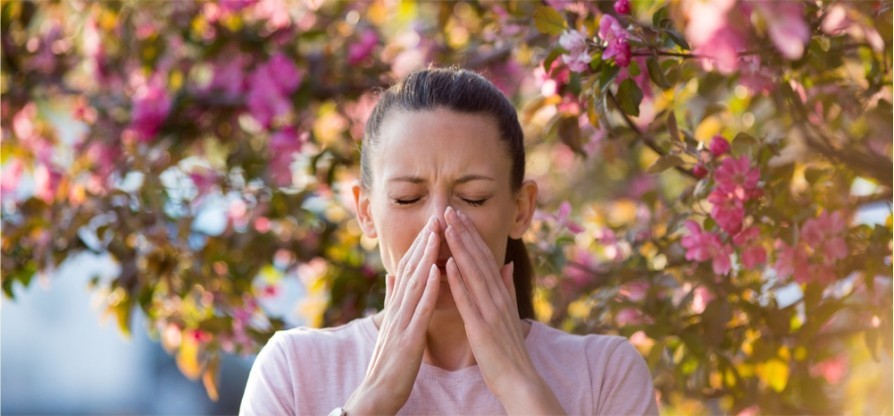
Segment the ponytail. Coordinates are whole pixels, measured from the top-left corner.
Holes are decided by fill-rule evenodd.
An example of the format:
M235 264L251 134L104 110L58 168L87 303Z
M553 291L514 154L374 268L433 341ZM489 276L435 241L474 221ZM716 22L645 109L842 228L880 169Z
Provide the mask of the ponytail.
M533 306L533 266L528 255L526 247L522 240L509 238L507 246L506 257L506 263L510 262L514 262L513 282L515 287L517 306L520 319L536 319Z

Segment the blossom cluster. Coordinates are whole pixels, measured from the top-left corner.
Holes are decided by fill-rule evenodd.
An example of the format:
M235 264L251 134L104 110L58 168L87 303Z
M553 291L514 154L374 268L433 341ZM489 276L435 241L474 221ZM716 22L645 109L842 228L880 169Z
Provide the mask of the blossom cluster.
M719 231L706 231L696 222L690 219L685 225L690 233L682 238L681 243L686 250L686 259L701 262L711 260L714 273L721 275L728 274L732 268L731 258L735 247L739 248L741 264L747 268L753 268L765 263L768 255L760 242L760 230L758 226L752 225L743 229L746 216L746 203L763 195L760 186L760 171L747 156L731 157L723 157L730 149L730 145L723 136L714 136L707 149L714 159L720 161L713 173L714 186L707 199L712 205L709 217L718 225ZM693 174L697 177L703 177L710 172L705 164L699 164L693 168Z

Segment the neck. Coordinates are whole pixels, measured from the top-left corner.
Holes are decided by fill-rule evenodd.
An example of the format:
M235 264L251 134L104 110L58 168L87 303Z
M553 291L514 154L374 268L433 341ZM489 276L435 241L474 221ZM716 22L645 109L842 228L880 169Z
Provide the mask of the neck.
M422 362L450 371L455 371L476 364L465 330L463 321L458 311L454 307L435 311L429 324L426 335L426 346Z

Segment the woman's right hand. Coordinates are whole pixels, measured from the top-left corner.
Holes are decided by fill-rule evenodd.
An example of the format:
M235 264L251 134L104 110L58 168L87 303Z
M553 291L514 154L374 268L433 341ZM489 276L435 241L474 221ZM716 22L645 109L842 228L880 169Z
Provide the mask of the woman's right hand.
M401 260L394 275L386 275L386 294L383 317L374 351L364 380L348 399L343 408L350 415L381 414L394 414L401 409L408 399L420 367L425 347L426 331L436 304L440 282L440 272L436 265L439 241L439 222L432 216Z

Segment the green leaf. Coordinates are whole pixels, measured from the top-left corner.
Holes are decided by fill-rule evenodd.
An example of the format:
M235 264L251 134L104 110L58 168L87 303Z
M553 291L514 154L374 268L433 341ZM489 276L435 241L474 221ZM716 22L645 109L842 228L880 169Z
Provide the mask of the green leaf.
M551 68L553 63L565 50L561 48L553 48L550 52L546 57L543 62L543 68L546 73L549 74Z
M741 132L735 136L731 144L731 151L734 156L739 157L745 155L753 158L753 152L759 145L756 139L749 135L743 132Z
M668 115L666 120L667 128L672 140L675 141L682 142L682 140L677 125L675 113L671 110Z
M604 92L611 85L619 71L620 68L614 65L608 65L610 66L603 65L603 68L600 74L599 82L600 90Z
M533 16L535 26L540 32L551 35L559 35L566 29L566 21L560 12L548 6L538 6L535 10Z
M618 89L618 103L621 110L626 114L634 116L639 116L639 106L643 98L643 95L640 89L632 79L626 78L620 85Z
M683 35L675 30L667 28L666 32L673 42L685 50L691 50L690 46Z
M653 82L661 88L664 89L670 88L670 84L659 64L658 59L653 56L647 60L647 67L649 75Z
M671 168L683 165L684 163L683 159L676 155L663 155L654 163L647 169L647 173L654 174L659 173Z
M629 65L628 68L628 73L630 77L635 77L640 75L641 71L641 70L637 61L632 60Z
M557 133L562 142L568 146L577 154L585 156L586 154L583 149L579 124L577 117L562 117L557 124Z

